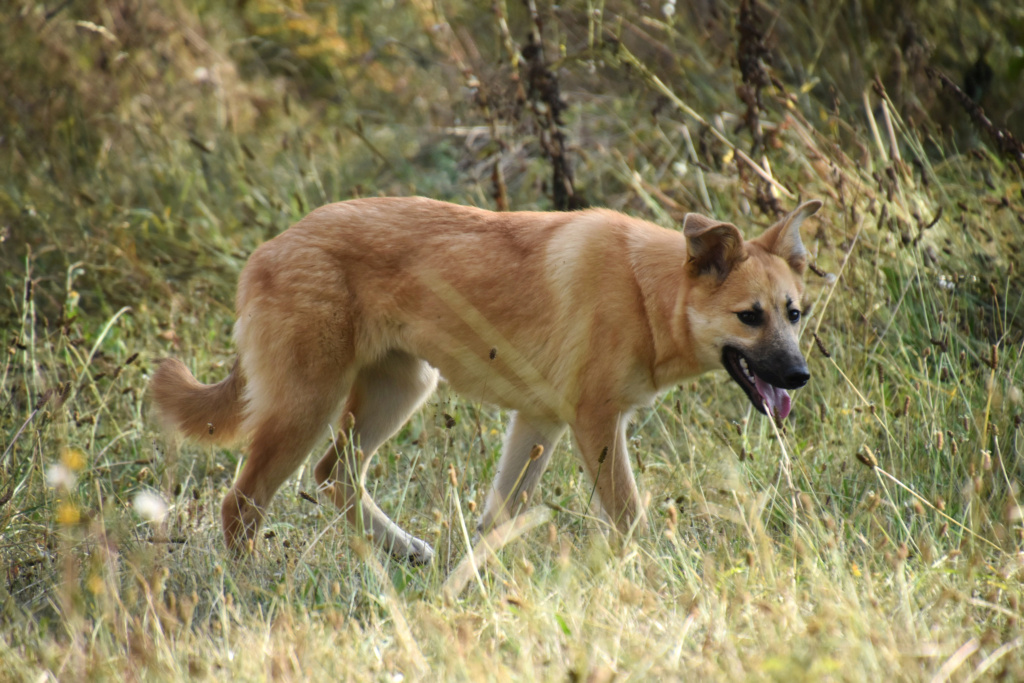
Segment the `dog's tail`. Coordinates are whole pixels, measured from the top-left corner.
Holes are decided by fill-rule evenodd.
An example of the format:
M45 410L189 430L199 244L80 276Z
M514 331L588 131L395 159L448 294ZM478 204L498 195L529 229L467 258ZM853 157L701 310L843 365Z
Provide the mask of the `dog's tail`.
M246 382L237 360L228 376L220 382L212 385L205 385L197 381L187 367L177 359L168 358L160 361L159 366L150 381L149 388L161 420L190 439L211 444L227 444L239 439L244 414L242 392Z

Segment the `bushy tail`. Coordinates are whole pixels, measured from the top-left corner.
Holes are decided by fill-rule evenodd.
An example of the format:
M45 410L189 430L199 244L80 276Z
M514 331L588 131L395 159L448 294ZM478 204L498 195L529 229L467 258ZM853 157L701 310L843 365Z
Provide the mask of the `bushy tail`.
M213 444L228 444L238 439L243 417L242 391L245 381L237 360L228 377L216 384L205 385L197 381L187 367L179 360L168 358L160 361L157 370L150 381L149 388L161 420L190 439Z

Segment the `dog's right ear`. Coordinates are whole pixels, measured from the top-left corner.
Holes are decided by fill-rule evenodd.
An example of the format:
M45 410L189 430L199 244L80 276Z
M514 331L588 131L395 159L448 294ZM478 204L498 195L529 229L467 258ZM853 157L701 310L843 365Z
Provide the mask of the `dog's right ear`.
M746 259L742 236L737 227L729 223L721 222L700 214L688 213L683 220L683 233L686 239L688 255L687 267L693 275L714 274L721 280L739 263Z

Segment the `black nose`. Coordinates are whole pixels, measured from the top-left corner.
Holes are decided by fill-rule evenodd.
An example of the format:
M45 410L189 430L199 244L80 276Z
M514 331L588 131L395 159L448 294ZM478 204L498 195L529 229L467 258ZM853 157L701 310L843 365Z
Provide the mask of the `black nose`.
M794 368L789 370L784 377L785 383L785 388L790 389L795 389L803 386L810 380L810 375L806 367L802 367L798 368Z

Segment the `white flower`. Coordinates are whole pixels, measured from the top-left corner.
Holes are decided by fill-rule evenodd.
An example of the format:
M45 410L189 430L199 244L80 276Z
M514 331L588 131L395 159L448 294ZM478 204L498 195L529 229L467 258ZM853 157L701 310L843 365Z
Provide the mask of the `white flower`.
M159 495L151 491L142 491L137 494L133 501L133 506L138 514L143 518L153 524L159 524L163 522L166 517L168 510L168 505Z
M52 488L70 490L75 486L78 477L72 469L63 464L54 464L48 468L45 475L45 479L48 486Z

